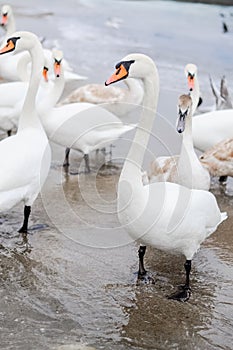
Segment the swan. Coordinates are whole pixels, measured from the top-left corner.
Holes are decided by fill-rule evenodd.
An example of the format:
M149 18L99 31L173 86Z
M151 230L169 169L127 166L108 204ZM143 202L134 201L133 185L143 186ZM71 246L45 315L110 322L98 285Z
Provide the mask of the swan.
M146 274L143 260L147 244L167 252L183 254L186 258L185 266L186 276L186 282L182 289L173 294L169 297L183 302L190 298L190 275L192 258L204 240L215 231L220 223L227 218L227 214L220 212L215 196L208 191L189 189L178 184L166 182L151 183L146 186L143 185L141 169L145 151L147 147L154 120L158 102L159 84L159 79L156 65L151 58L145 55L135 53L125 56L116 66L116 72L104 83L108 85L128 77L141 79L144 85L143 113L137 127L135 135L121 172L118 187L118 217L120 222L134 240L140 240L143 245L139 249L139 268L138 277L143 279Z
M227 179L227 176L233 176L233 139L226 139L215 145L209 149L200 156L200 160L203 165L207 168L211 176L215 176L219 177L220 182L224 183Z
M42 47L36 35L30 32L20 31L13 34L7 41L7 45L0 49L0 55L15 51L16 52L28 50L31 56L32 64L32 70L28 88L19 122L18 130L16 134L7 138L0 142L0 155L1 159L0 178L0 207L1 211L9 210L20 202L24 202L24 217L23 224L19 231L27 234L28 228L28 222L32 205L39 193L42 186L45 181L49 171L51 160L51 151L46 134L39 119L35 109L35 104L36 96L39 86L44 60Z
M6 58L1 56L0 63L0 76L4 79L8 81L13 81L20 80L20 77L18 73L17 66L18 60L26 53L17 54L17 58L11 56ZM15 21L12 7L8 4L2 6L1 11L1 24L6 32L5 38L8 38L15 30ZM87 77L78 74L74 72L69 63L64 59L63 62L65 73L64 72L66 82L76 80L86 80ZM52 62L53 55L51 50L43 48L44 54L48 62ZM53 70L51 63L49 66L49 72Z
M126 88L115 87L111 87L107 88L100 84L88 84L80 87L75 90L68 95L60 104L61 105L69 103L80 102L87 102L95 104L101 104L102 107L108 110L113 113L119 117L121 117L125 115L134 109L139 105L141 105L143 97L143 91L142 84L138 80L134 79L129 79L125 82Z
M178 108L177 131L183 135L181 151L179 156L165 157L159 157L152 162L150 170L148 174L150 181L152 181L154 176L156 181L161 180L157 178L160 176L164 176L164 181L174 182L192 189L210 190L210 176L208 171L201 163L194 150L192 135L192 98L188 95L181 95L178 100Z
M60 97L63 91L64 85L64 71L61 63L62 59L61 52L60 53L60 57L57 57L55 70L55 81L54 88L47 97L46 101L42 101L38 109L41 121L49 139L53 142L66 148L65 155L64 166L68 166L70 149L78 150L83 153L85 162L85 172L90 172L89 157L89 153L95 150L105 147L121 136L125 133L135 128L135 124L123 124L120 119L112 113L97 105L89 103L74 103L68 104L58 107L53 107Z

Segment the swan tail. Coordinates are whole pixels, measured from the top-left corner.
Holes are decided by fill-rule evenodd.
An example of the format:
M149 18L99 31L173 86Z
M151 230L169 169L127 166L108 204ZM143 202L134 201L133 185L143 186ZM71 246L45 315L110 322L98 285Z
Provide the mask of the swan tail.
M221 219L220 223L221 223L228 218L227 212L221 212Z

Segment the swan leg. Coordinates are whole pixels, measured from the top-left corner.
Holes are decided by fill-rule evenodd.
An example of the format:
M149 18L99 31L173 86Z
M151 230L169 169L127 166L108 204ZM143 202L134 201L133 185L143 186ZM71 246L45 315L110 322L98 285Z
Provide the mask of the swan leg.
M84 154L85 168L85 173L90 173L90 168L89 159L89 155L88 154Z
M69 165L69 160L70 148L66 148L65 153L65 158L63 163L63 167L68 167Z
M140 284L138 283L142 281L146 284L155 284L155 282L153 278L146 270L144 266L144 257L146 250L146 246L142 246L140 245L138 252L139 259L139 263L138 278L137 283Z
M18 232L23 233L27 233L28 231L28 222L31 211L31 206L24 206L24 219L22 227L20 228Z
M177 300L183 302L190 300L189 299L191 294L190 281L191 262L191 260L186 260L185 264L184 265L186 273L186 280L185 285L179 287L179 290L167 298L169 299Z
M12 130L8 130L7 132L7 136L10 137L12 133Z
M144 267L144 257L146 250L146 246L140 246L138 252L139 259L139 263L138 278L140 278L146 274L146 271Z
M219 181L222 185L225 184L226 184L228 176L221 176L219 177Z

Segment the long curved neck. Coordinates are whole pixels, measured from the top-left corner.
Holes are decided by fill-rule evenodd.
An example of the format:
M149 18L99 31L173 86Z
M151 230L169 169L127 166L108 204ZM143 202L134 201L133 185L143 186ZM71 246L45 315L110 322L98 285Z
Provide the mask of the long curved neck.
M185 125L185 129L183 133L183 139L182 143L188 146L193 147L192 130L192 117L190 113L186 118Z
M134 168L141 169L145 152L149 141L150 135L154 120L157 107L159 91L159 79L157 69L153 64L150 75L143 79L144 91L144 95L142 107L142 114L138 124L134 138L126 160L123 169L123 173L130 169Z
M44 59L42 47L39 41L36 41L35 43L29 51L31 58L32 65L31 68L31 74L27 94L24 103L22 111L20 116L19 123L18 131L19 131L27 127L42 128L41 124L36 112L35 106L36 96L39 86L42 74L43 65L44 63Z
M199 83L197 75L195 77L195 82L193 91L190 92L190 95L192 99L192 114L194 114L197 108L199 102L200 94L200 90Z
M144 93L143 87L141 83L138 79L130 78L129 78L125 80L124 81L127 86L133 101L138 100L140 104L141 100L142 101Z
M200 162L199 161L194 149L192 134L192 115L190 111L190 114L186 117L185 128L184 132L183 133L183 137L180 155L178 164L182 167L186 164L195 165L196 161ZM188 169L183 169L182 172Z
M64 75L64 71L62 65L61 67L60 76L55 78L55 80L54 84L52 88L49 92L47 96L40 102L37 108L40 117L43 117L43 115L55 106L62 94L64 89L65 82Z
M8 19L8 21L6 35L8 37L16 31L15 21L14 16L12 13Z
M31 61L31 58L29 53L27 52L25 52L19 60L18 64L17 65L17 73L21 81L28 81L30 76L29 77L28 68L27 70L28 65Z

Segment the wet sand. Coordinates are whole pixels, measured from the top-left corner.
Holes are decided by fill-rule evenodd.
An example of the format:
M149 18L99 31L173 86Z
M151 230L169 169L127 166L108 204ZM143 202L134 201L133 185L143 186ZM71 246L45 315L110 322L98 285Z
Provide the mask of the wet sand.
M190 349L225 350L232 349L233 303L232 281L233 277L233 182L230 178L225 188L213 179L212 188L222 212L227 210L229 217L203 245L194 258L191 277L192 293L191 300L185 304L166 299L184 279L183 263L185 258L172 256L148 247L145 264L155 278L155 285L136 285L138 244L132 240L118 222L116 211L116 190L121 168L134 132L130 132L123 139L116 142L113 151L113 167L102 167L105 160L101 152L96 158L94 153L91 158L92 174L73 175L65 173L62 164L65 149L53 144L53 159L51 171L41 194L33 206L30 221L30 231L27 242L17 231L22 221L22 204L0 216L0 336L1 350L36 350L79 350L89 346L95 349L130 350ZM150 55L157 61L161 83L159 110L145 160L145 168L154 155L174 153L179 151L181 139L175 132L176 106L177 96L187 90L183 69L189 61L198 64L203 97L206 105L214 103L208 83L209 71L217 79L223 74L230 78L232 74L232 37L222 36L218 15L220 7L155 1L143 2L112 1L111 7L102 1L98 3L71 0L65 3L58 1L55 8L47 2L42 1L40 11L34 9L32 3L12 1L16 9L16 19L20 29L33 30L41 35L46 35L48 43L57 37L60 47L64 48L66 56L80 74L89 76L89 81L103 82L113 70L115 63L130 51L139 51ZM78 171L82 159L79 153L72 151L70 172ZM105 25L108 18L122 18L118 29ZM139 109L127 117L127 121L136 122L140 113ZM200 26L193 33L188 24L193 13L193 26ZM220 39L222 47L219 53L219 44ZM66 94L72 87L67 86ZM206 34L200 37L205 28ZM206 24L208 13L208 29Z

